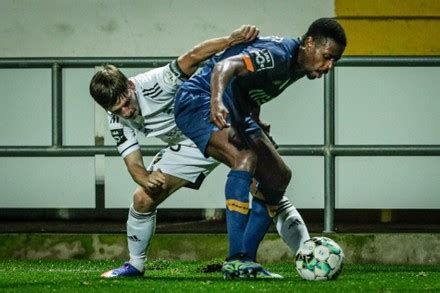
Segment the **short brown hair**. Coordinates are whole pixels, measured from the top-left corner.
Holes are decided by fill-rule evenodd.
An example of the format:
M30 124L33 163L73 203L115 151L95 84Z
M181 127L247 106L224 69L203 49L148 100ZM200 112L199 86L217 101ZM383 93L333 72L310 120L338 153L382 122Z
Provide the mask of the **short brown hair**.
M90 94L94 99L97 103L107 110L117 103L119 97L128 90L128 78L116 67L112 65L106 64L92 77L89 88Z

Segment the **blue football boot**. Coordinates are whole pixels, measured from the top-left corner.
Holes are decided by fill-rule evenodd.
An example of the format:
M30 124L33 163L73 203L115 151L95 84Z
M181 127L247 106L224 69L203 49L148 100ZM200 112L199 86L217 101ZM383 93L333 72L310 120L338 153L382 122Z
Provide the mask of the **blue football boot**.
M101 274L102 279L103 278L110 278L131 277L140 277L144 275L144 274L143 270L142 272L138 270L129 263L127 262L120 267L106 272Z
M240 254L236 256L228 259L223 263L222 270L225 279L243 278L256 277L257 273L263 270L262 266L249 258L245 254Z
M283 276L279 275L281 274L273 273L263 268L262 270L257 272L255 276L257 278L274 279L283 279Z

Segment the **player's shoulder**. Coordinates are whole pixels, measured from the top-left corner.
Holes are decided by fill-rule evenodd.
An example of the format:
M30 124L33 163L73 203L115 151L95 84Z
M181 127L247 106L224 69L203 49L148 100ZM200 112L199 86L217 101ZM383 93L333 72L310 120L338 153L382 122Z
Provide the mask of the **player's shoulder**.
M291 39L274 36L269 37L262 37L257 40L248 48L244 52L252 61L254 66L254 70L258 71L262 70L271 69L276 67L279 69L283 67L288 67L291 61L295 51L295 48L297 45L295 41Z
M158 82L163 76L165 74L166 68L169 66L167 65L164 66L155 68L148 71L143 72L129 78L132 81L137 85L144 87Z
M141 73L129 79L135 83L135 84L143 93L145 95L152 96L160 94L159 92L163 91L168 92L174 91L186 78L180 70L177 64L177 60L173 60L173 61L164 66L152 69L146 72Z
M298 39L289 38L285 37L273 36L268 36L266 37L261 37L255 42L255 46L258 47L265 48L274 51L278 51L281 53L286 52L284 53L289 53L295 48L299 46L299 42Z

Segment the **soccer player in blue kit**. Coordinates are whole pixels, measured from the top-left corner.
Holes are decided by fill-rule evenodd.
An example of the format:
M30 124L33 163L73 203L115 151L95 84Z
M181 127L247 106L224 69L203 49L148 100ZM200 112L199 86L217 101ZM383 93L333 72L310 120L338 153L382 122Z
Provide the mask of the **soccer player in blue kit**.
M229 244L229 255L222 267L225 278L244 277L249 276L262 269L256 262L256 253L259 245L271 222L267 214L271 216L275 214L277 206L282 207L285 199L284 194L291 178L291 171L274 148L266 133L265 124L260 121L259 114L260 106L276 97L297 80L305 76L311 79L319 78L330 71L342 55L347 43L344 30L338 22L330 18L320 18L312 23L305 34L299 39L273 37L259 38L252 42L236 45L212 57L200 72L184 83L176 94L175 115L177 125L185 135L194 142L205 156L210 156L230 167L225 189L226 203L226 214ZM257 196L253 198L250 214L248 194L252 177L258 179Z

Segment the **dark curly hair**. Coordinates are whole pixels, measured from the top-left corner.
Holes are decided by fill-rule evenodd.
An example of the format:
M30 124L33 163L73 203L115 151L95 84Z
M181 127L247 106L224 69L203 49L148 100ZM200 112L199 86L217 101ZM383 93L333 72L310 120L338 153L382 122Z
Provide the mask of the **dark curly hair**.
M312 23L309 27L307 32L302 36L302 43L309 36L318 41L319 42L323 41L328 38L332 39L338 44L346 47L347 43L346 35L344 30L342 26L335 20L331 18L319 18Z

